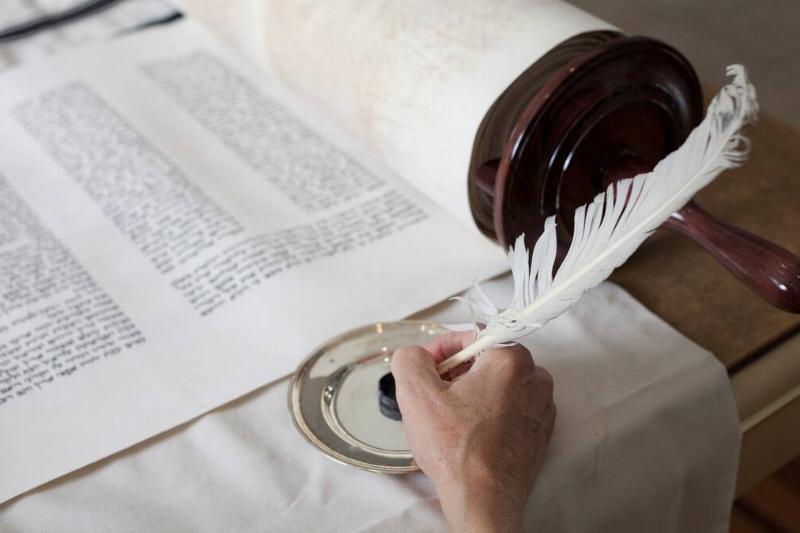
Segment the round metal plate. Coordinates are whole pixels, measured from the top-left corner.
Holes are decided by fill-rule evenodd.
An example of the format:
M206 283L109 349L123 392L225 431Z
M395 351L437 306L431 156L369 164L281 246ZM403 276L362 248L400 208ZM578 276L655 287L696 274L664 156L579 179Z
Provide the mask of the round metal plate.
M301 363L294 375L289 395L290 408L295 425L304 437L329 457L337 461L371 471L396 474L412 472L418 470L404 436L402 422L390 419L380 412L378 397L378 380L390 370L391 353L400 346L425 344L434 336L448 331L438 324L420 321L380 322L359 328L333 338L317 349Z

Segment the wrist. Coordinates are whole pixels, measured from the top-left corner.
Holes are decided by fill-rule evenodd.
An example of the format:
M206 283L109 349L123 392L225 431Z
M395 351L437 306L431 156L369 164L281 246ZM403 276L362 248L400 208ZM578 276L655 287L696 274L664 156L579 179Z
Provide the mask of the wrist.
M514 533L523 531L523 511L525 502L523 498L491 483L481 483L477 482L467 483L449 489L445 488L439 490L441 504L449 526L452 531L491 533L495 532Z

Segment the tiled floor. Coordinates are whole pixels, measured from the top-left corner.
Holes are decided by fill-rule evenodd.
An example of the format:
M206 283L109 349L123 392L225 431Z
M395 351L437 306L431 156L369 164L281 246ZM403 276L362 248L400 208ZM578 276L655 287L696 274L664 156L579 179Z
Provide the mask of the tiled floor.
M731 533L737 533L796 532L800 533L800 458L798 458L775 474L760 483L736 501L732 514Z

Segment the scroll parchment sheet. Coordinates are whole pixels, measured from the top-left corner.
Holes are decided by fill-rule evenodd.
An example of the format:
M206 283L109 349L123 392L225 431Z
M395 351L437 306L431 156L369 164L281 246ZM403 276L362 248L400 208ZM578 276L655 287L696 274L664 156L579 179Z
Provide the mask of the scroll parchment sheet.
M474 225L467 198L467 175L476 132L488 109L507 87L540 57L562 41L585 31L613 29L611 25L559 0L456 0L365 3L357 0L181 0L183 7L226 41L233 44L256 63L271 72L362 141L392 169L467 224Z
M404 318L506 268L502 251L445 212L372 158L365 149L311 114L251 65L237 61L200 27L188 22L10 70L0 78L0 347L0 502L186 421L292 371L303 356L323 340L363 323Z

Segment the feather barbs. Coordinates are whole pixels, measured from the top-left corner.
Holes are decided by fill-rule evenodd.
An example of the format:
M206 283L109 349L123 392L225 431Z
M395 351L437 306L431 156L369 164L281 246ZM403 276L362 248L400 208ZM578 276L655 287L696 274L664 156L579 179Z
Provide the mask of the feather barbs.
M438 370L442 374L485 349L516 340L538 329L573 305L583 293L598 285L631 256L643 241L722 171L739 166L746 158L749 151L749 142L740 131L745 124L755 121L758 108L755 91L742 65L732 65L726 70L732 79L710 103L706 116L679 148L660 161L652 171L618 181L596 196L593 201L575 210L572 241L558 269L554 274L558 246L555 217L548 218L531 252L526 248L524 235L520 235L508 253L514 284L514 294L509 307L500 312L477 285L463 298L477 319L487 324L474 343L440 364Z

